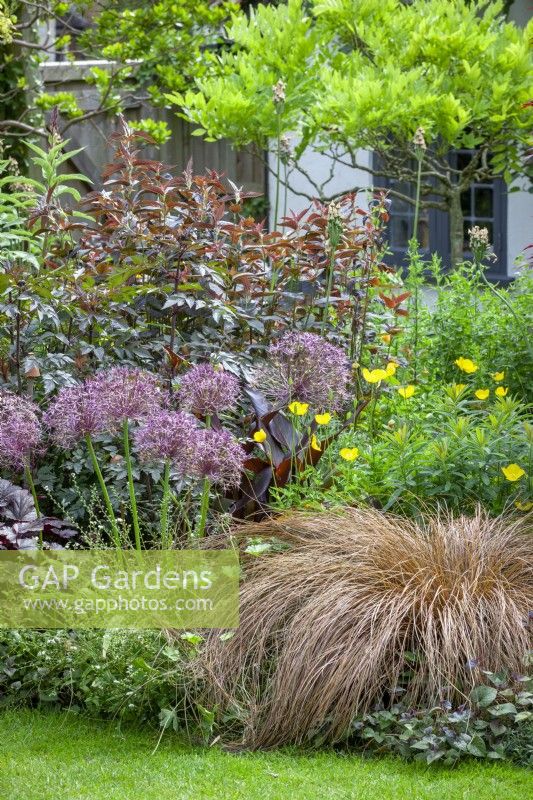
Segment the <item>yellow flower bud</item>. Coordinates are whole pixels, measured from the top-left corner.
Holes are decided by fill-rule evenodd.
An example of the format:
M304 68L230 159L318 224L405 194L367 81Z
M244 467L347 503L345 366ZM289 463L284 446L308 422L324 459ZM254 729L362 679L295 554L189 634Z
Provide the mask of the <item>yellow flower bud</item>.
M324 413L315 415L315 420L318 425L326 425L330 422L332 417L330 413L326 412Z
M261 443L265 441L267 437L265 430L261 429L255 432L254 431L253 437L254 441L258 443Z
M489 397L490 391L489 389L479 389L475 391L475 396L480 400L485 400Z
M498 386L495 390L495 394L497 397L502 398L506 396L509 390L508 387Z

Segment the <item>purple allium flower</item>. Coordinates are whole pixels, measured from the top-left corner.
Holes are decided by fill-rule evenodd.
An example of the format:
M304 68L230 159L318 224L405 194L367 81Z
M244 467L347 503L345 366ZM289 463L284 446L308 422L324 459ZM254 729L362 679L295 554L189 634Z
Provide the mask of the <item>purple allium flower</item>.
M145 419L141 425L134 433L134 442L141 458L146 461L161 460L171 460L182 474L190 474L192 470L200 432L195 417L185 412L159 409L156 413Z
M199 431L199 435L197 439L193 467L193 476L199 478L206 478L224 488L229 488L239 484L246 454L243 448L227 430L204 429Z
M86 382L95 393L101 397L106 409L108 427L112 430L128 419L135 420L141 419L156 411L162 404L165 398L157 376L139 369L127 367L118 367L97 373Z
M255 381L276 404L287 404L293 401L309 403L313 409L339 410L347 398L347 386L350 375L350 367L348 359L341 349L329 343L323 337L310 333L290 332L269 347L269 361L266 366L256 372Z
M179 393L180 402L185 410L203 417L211 416L234 406L237 400L239 392L239 383L237 378L231 374L221 369L217 370L210 364L205 363L197 365L188 371L182 378Z
M0 465L13 469L23 469L29 461L32 452L36 450L41 440L42 430L38 415L38 407L31 401L7 391L0 391Z
M108 416L107 397L100 394L97 389L90 381L71 387L65 387L60 390L48 409L43 418L45 425L50 431L52 440L60 447L69 448L87 435L97 434L106 430Z

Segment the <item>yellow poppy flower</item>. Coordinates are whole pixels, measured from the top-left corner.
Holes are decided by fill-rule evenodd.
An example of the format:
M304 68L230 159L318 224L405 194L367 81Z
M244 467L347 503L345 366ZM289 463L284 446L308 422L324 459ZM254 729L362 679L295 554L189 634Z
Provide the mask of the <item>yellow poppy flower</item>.
M517 500L516 502L515 500L515 506L518 510L522 511L527 512L533 509L533 502L531 501L522 502Z
M369 370L367 368L363 368L362 373L365 380L369 383L377 383L387 378L388 374L385 370L381 369L377 369Z
M397 364L394 362L388 362L387 366L385 371L387 376L389 377L394 375L397 369Z
M298 416L302 416L306 414L309 408L309 404L305 403L301 403L297 401L292 401L288 407L291 412L292 413Z
M262 429L261 429L253 433L253 438L255 442L260 443L264 442L266 440L267 436L266 432Z
M499 382L503 380L505 376L505 371L500 371L502 372L497 372L492 375L492 377L495 382Z
M343 448L338 452L341 458L347 461L351 461L355 460L358 456L359 452L358 448L355 447L351 448Z
M461 357L455 360L455 364L463 371L468 374L472 374L478 370L478 366L470 359Z
M525 475L525 470L518 465L513 463L501 468L504 475L507 480L511 482L515 482L521 478Z
M489 389L479 389L475 391L475 396L480 400L485 400L489 397L490 391Z
M318 425L328 425L331 420L331 414L327 412L324 413L315 415L315 420Z
M311 438L311 448L317 451L321 452L321 446L318 442L316 435L313 434Z
M398 388L398 392L403 398L407 399L411 397L415 394L416 388L414 385L406 385L408 386Z
M505 397L509 391L508 387L498 386L495 390L495 395L500 398Z
M384 343L388 344L390 343L392 338L391 334L385 333L383 334L381 334L380 337Z

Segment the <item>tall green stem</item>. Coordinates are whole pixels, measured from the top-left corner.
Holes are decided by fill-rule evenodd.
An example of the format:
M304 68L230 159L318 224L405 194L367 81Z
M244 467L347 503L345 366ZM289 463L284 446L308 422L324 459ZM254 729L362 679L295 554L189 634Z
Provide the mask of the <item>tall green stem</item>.
M32 496L34 503L36 513L39 518L41 515L35 485L32 477L30 468L28 463L26 462L24 466L24 473L25 479ZM42 528L39 532L39 550L43 550L43 541Z
M100 468L96 454L90 435L88 433L85 438L88 450L97 479L98 479L111 526L114 543L117 550L121 549L121 545L120 534L117 522L104 478Z
M126 418L123 424L123 446L127 470L130 503L134 532L136 550L140 552L141 548L141 539L137 505L133 477L133 473L130 449L129 440L129 424Z
M205 530L209 505L210 493L210 487L211 483L207 477L205 477L203 483L200 510L200 517L196 533L196 538L201 538L205 535ZM207 429L211 428L211 416L207 415L205 422Z
M281 166L281 116L279 110L277 112L277 156L276 179L275 205L274 222L274 229L277 228L279 208L280 190L280 182L281 176L280 172Z
M419 252L418 229L421 187L421 177L423 158L423 152L417 153L418 166L416 188L414 217L413 222L413 235L410 244L410 266L416 264L413 299L414 309L414 328L413 353L414 357L413 378L415 384L417 379L417 362L418 340L419 294L418 265Z
M418 244L418 231L419 211L420 205L421 183L421 175L422 169L423 155L418 153L417 158L418 162L417 177L416 187L415 206L413 224L413 238L415 238Z
M335 260L335 247L331 246L331 249L326 290L325 303L321 325L321 335L324 335L325 327L329 314L329 310L330 300L333 284Z
M210 485L210 482L208 478L204 478L202 492L200 511L200 518L196 533L196 538L200 538L204 537L207 518L207 514L209 505Z
M160 525L161 539L161 545L162 549L166 549L168 546L168 518L170 494L170 460L166 459L163 481L163 493L161 505L161 521Z

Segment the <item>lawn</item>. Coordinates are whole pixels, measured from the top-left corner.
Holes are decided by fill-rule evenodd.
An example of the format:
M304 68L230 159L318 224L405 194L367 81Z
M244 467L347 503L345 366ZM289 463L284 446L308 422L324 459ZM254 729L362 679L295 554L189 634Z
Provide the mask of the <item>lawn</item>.
M451 800L507 800L526 797L533 788L533 773L506 765L471 762L452 770L408 764L392 759L365 759L358 756L326 752L307 754L285 752L231 755L216 749L194 749L169 735L154 752L157 739L153 733L130 729L119 732L116 725L85 720L75 716L22 710L5 712L0 717L0 734L4 743L0 766L0 797L7 800L190 800L220 798L227 800L310 800L316 798L367 800L424 800L432 798Z

